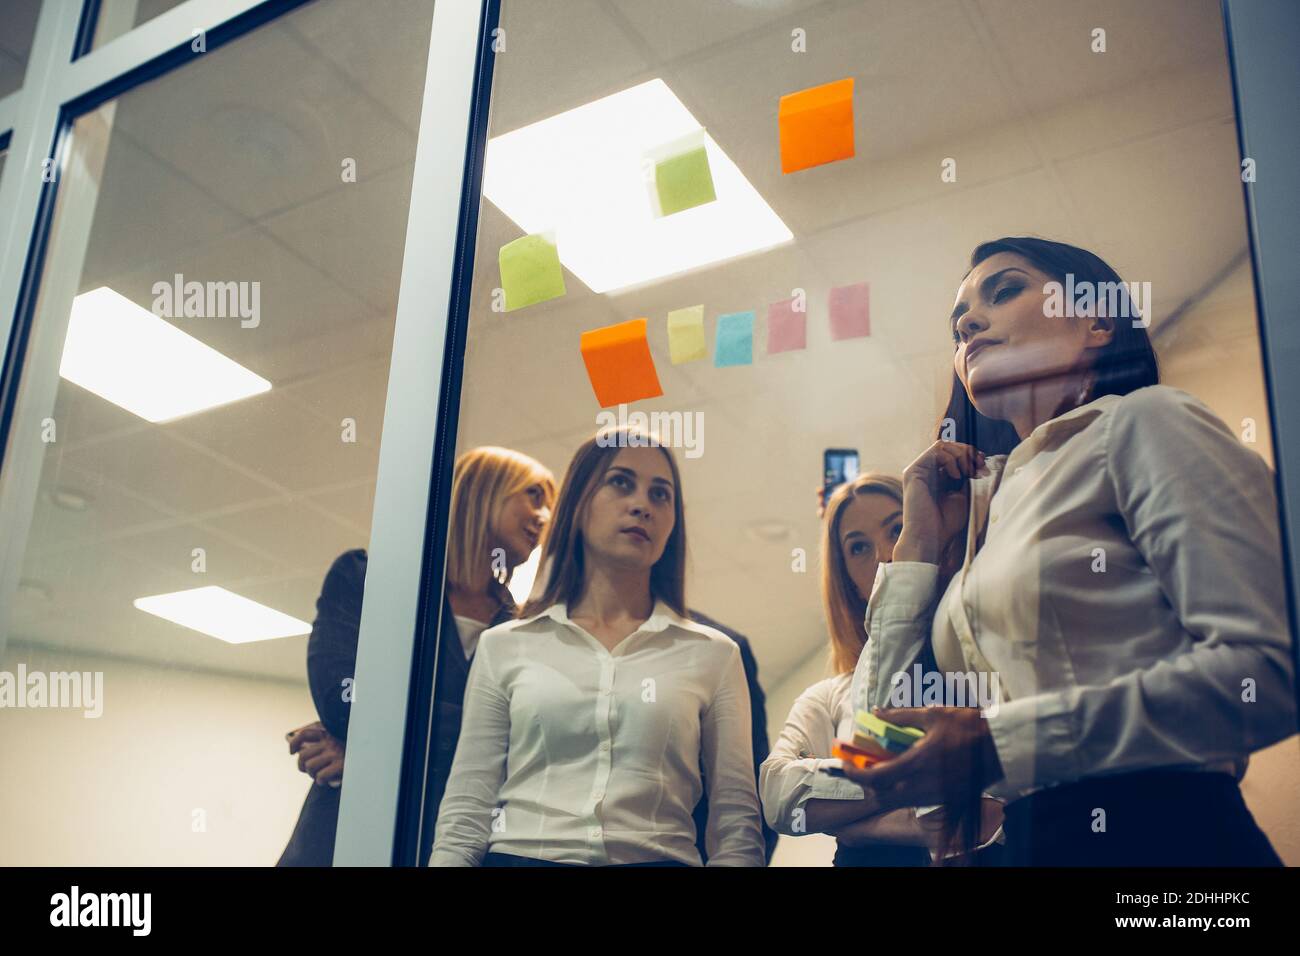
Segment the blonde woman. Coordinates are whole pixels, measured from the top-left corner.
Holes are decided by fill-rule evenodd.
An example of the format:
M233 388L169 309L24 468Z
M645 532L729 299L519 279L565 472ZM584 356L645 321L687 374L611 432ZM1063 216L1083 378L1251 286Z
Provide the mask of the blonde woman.
M672 454L645 434L625 429L602 433L582 444L569 466L543 550L544 586L515 620L483 634L469 680L463 729L437 826L432 866L701 865L691 813L706 788L709 802L706 842L709 866L764 864L751 746L749 699L738 646L722 633L688 619L684 591L686 531L679 473Z
M436 813L456 746L465 684L479 634L489 626L510 618L515 610L507 584L514 569L528 559L546 525L556 493L553 475L542 464L514 450L483 446L463 454L454 467L447 560L447 585L440 631L436 721L431 742L431 805ZM332 861L350 706L342 690L353 676L367 560L366 550L356 549L337 557L324 580L308 645L308 678L320 720L289 734L290 753L299 755L299 768L315 780L279 866L329 866Z

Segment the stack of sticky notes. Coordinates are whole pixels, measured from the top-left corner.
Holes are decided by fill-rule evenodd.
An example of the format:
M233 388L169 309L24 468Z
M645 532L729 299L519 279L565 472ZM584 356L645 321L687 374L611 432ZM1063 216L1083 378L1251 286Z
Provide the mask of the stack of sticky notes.
M855 153L853 113L852 108L854 81L852 77L782 96L778 108L779 137L782 171L785 174L853 157Z
M659 396L663 394L647 339L647 319L637 318L618 324L585 332L581 334L580 349L593 390L600 406L604 408Z
M522 236L499 249L499 266L506 311L512 311L565 295L566 290L556 244L544 234Z
M854 732L854 743L858 746L865 746L869 742L895 755L903 753L923 737L925 733L919 729L897 725L884 720L865 710L858 710L855 715Z

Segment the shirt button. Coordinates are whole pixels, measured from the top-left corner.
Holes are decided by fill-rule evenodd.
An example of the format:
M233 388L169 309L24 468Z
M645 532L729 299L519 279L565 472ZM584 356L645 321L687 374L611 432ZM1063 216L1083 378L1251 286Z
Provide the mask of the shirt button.
M1016 475L1020 474L1023 470L1023 466L1018 466L1013 470L1013 474Z
M600 838L601 834L601 828L597 827L589 828L589 837L592 839L596 839Z
M995 524L998 520L998 516L997 514L993 514L990 518L990 522Z

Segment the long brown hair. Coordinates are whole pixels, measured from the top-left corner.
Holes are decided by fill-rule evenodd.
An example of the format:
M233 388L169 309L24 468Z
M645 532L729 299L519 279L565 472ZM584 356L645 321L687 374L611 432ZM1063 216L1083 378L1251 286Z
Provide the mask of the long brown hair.
M574 454L561 485L553 516L544 536L540 568L546 580L540 592L530 597L519 613L519 617L531 617L560 602L572 607L581 597L585 582L584 553L581 529L587 506L620 449L624 447L658 447L669 464L674 486L674 526L662 554L651 570L650 587L652 598L663 602L679 615L686 617L685 576L687 546L684 507L680 473L674 456L656 435L629 427L602 430L585 441Z
M879 494L895 500L901 509L903 501L903 486L898 478L880 473L864 473L855 479L840 486L831 496L827 504L821 542L821 595L830 638L831 667L836 675L853 671L867 639L865 620L868 596L860 595L849 574L840 544L840 523L847 506L860 495Z

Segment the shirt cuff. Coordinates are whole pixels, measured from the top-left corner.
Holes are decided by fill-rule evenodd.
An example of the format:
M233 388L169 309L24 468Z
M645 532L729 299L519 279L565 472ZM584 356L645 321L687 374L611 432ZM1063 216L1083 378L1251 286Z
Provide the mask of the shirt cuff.
M865 792L862 786L849 779L832 776L821 771L821 767L842 767L842 761L837 758L824 758L816 761L816 765L808 791L804 798L799 801L799 806L803 806L808 799L853 800L859 800L865 798Z
M1073 725L1075 713L1063 694L1050 693L999 703L984 711L1004 777L987 788L987 793L1004 800L1014 799L1026 790L1059 782L1077 779L1082 775L1078 765L1077 736Z
M868 607L868 619L872 613L872 608L883 606L885 610L895 611L900 616L914 616L927 610L934 599L939 570L938 565L922 562L888 562L879 565Z

